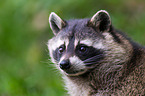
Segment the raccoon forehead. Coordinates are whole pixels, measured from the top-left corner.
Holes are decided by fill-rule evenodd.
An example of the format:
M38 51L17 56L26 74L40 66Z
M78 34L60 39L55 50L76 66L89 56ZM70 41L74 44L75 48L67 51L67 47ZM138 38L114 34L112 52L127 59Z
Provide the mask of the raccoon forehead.
M61 38L57 37L59 38L56 37L51 39L48 41L48 47L53 50L55 50L59 47L64 44L67 46L69 43L69 39L68 38L62 39L64 38Z
M77 46L79 41L80 44L88 45L86 46L91 46L98 49L104 49L103 41L102 43L101 40L97 40L89 39L85 39L83 40L75 40L75 44L73 45Z

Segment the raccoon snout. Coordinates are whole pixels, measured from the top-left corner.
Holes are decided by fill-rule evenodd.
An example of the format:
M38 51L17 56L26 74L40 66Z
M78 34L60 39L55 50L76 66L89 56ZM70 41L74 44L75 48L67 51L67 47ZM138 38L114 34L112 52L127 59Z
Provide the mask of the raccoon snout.
M70 67L70 61L68 60L62 60L59 65L61 69L69 69Z

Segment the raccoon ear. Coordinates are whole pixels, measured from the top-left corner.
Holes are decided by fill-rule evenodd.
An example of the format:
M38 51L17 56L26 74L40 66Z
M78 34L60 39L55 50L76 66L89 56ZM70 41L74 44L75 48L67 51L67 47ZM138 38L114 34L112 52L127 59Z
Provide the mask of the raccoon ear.
M50 27L52 30L55 36L63 27L67 26L66 25L66 22L61 19L58 15L53 12L52 12L49 17L49 21Z
M101 10L99 11L93 16L89 22L89 26L91 26L97 30L102 31L109 31L111 24L111 20L108 12L104 10Z

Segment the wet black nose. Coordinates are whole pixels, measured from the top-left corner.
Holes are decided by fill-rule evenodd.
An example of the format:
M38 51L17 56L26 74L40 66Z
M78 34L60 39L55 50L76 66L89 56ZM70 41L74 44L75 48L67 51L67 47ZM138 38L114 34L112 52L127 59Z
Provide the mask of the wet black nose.
M70 68L70 64L69 60L62 60L60 63L60 68L63 69L69 69Z

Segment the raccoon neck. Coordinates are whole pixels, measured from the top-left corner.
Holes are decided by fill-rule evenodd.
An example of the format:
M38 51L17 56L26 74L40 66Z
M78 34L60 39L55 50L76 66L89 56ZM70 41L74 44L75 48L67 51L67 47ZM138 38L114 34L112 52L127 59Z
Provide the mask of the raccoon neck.
M144 64L145 62L145 48L144 48L136 43L132 42L131 43L133 47L132 46L133 51L132 51L130 60L124 65L124 71L123 69L124 73L123 71L123 76L127 76L132 72L138 67Z
M79 76L71 77L65 75L63 76L66 88L67 88L68 92L69 95L72 96L89 96L91 89L90 85L90 81L88 77L89 77L87 73L86 75Z
M64 76L64 78L67 90L68 90L68 94L70 94L72 96L93 96L93 94L99 93L99 94L104 92L113 90L113 88L117 85L116 83L119 79L118 80L119 73L115 72L111 72L107 74L108 73L98 72L98 71L94 69L94 70L89 73L79 76L73 77Z

